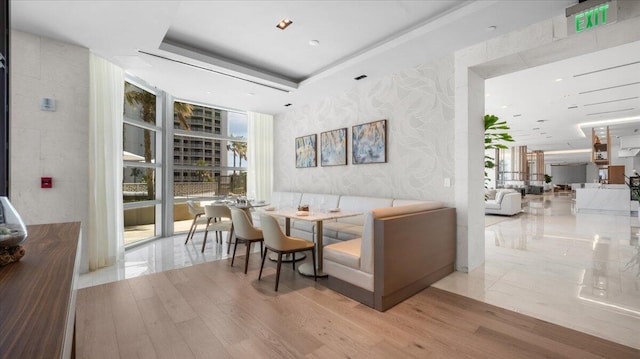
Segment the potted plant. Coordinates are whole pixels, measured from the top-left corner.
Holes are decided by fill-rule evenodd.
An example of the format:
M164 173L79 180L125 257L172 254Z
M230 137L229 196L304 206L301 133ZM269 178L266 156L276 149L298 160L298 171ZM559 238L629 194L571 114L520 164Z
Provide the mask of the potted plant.
M513 142L514 140L511 135L504 131L511 129L507 125L506 121L500 121L498 117L494 115L484 115L485 141L485 151L491 149L495 150L500 149L508 149L508 146L502 142ZM494 157L485 155L484 161L485 163L485 188L487 188L487 183L489 180L486 170L495 168Z
M550 190L550 184L552 181L552 177L554 177L547 174L544 174L545 190L545 191Z

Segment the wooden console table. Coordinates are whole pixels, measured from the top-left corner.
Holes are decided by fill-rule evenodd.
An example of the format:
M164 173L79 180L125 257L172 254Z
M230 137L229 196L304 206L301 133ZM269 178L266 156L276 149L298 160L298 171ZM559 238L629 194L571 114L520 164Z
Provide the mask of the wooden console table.
M27 254L19 261L0 268L0 358L66 358L75 357L73 348L76 290L79 271L80 245L80 222L36 225L28 226L28 237L24 245Z

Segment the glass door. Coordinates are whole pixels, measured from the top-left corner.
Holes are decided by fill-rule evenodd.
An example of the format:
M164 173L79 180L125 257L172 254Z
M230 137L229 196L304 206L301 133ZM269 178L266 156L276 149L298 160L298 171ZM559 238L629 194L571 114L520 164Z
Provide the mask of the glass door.
M124 219L124 238L125 246L156 237L160 235L160 227L162 206L160 193L162 176L160 156L161 134L162 129L158 117L160 105L156 93L127 81L125 87L123 130L123 176L122 180Z

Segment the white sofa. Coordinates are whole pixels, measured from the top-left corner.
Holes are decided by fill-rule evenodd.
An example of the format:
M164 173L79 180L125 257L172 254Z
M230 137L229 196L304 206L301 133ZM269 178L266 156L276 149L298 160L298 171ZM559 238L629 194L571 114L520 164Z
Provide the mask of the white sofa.
M512 189L498 189L495 193L495 198L492 198L491 193L487 194L489 197L485 201L485 214L494 214L511 216L516 214L522 212L522 197L521 193Z

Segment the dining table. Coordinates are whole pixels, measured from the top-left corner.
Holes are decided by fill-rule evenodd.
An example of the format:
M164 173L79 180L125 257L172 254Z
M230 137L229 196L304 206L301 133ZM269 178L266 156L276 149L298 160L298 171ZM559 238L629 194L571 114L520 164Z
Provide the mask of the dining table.
M327 220L332 220L360 215L363 213L357 212L345 212L337 210L319 211L300 211L293 209L275 209L271 211L264 211L265 214L277 217L283 217L285 220L285 234L290 237L291 219L297 220L315 222L315 236L314 240L316 245L317 267L316 275L319 277L324 277L328 276L323 271L323 222ZM312 263L303 263L298 268L298 272L305 276L314 276L314 271Z
M242 209L247 215L252 224L253 224L253 222L251 214L251 209L253 209L270 206L270 204L264 201L246 201L242 202L231 202L226 204L231 208L235 208Z

